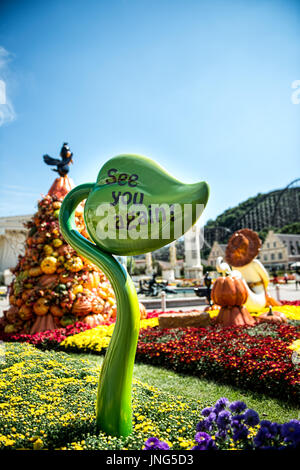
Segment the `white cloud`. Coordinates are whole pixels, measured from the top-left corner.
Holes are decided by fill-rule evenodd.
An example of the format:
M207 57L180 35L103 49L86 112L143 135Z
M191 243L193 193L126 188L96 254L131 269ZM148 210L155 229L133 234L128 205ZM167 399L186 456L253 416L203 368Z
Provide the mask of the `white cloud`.
M4 47L0 46L0 126L6 123L13 122L16 118L16 114L12 103L8 95L7 90L7 79L5 79L8 67L8 63L10 59L10 54Z

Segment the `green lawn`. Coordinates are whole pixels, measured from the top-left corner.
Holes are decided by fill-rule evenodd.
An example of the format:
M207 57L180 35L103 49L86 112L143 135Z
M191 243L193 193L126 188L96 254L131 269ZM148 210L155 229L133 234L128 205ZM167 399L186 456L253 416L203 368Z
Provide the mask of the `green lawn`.
M163 368L139 363L136 363L134 367L134 377L148 384L158 388L164 392L190 399L200 400L204 403L208 405L214 404L219 397L226 397L231 401L240 400L245 401L248 407L253 408L257 411L262 419L267 419L281 423L289 421L291 419L300 419L300 408L294 405L254 392L242 390L236 387L218 384L214 382L199 378L180 374ZM91 354L70 354L74 357L82 357L101 364L104 357Z

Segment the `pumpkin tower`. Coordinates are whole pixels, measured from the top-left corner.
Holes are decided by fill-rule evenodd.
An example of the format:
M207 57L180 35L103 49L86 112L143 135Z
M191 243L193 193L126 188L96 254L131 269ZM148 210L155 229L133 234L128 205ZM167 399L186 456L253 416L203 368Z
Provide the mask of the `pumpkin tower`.
M72 154L67 144L64 144L60 152L61 160L44 155L44 161L49 165L55 165L59 176L55 180L48 193L38 203L38 210L27 224L28 233L25 245L25 254L19 257L16 267L12 270L15 277L9 288L9 306L1 320L1 328L6 333L33 333L66 326L81 321L93 326L108 318L115 317L116 313L115 297L111 285L103 273L94 265L76 253L71 246L67 244L60 233L58 215L63 198L74 186L72 180L68 177L69 165L72 161ZM83 217L83 206L79 206L75 214L77 229L84 237L89 238L85 228Z

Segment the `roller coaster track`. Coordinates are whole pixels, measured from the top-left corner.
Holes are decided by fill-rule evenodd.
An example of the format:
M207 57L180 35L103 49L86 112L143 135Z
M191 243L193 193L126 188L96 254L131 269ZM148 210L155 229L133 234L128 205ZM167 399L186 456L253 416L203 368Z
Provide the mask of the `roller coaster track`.
M300 221L300 177L289 183L285 188L273 191L265 194L261 194L243 215L237 219L229 227L224 227L217 224L213 226L205 227L205 234L206 244L211 246L215 239L220 243L225 242L230 234L239 229L244 228L250 228L257 231L272 227L279 228L291 223Z

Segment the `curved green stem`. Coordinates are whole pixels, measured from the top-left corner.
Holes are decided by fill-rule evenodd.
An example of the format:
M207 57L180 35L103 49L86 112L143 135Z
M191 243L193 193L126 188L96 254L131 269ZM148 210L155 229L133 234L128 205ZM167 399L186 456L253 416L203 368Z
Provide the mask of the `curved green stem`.
M140 316L138 299L133 282L126 270L113 256L105 252L82 236L76 229L75 218L75 209L81 201L87 198L94 185L92 182L78 186L70 191L64 199L60 210L59 221L62 234L65 239L76 251L99 267L109 279L115 293L117 304L117 317L113 334L106 353L100 376L97 398L96 415L97 428L111 435L118 436L128 436L132 430L131 389L133 368L139 331Z

